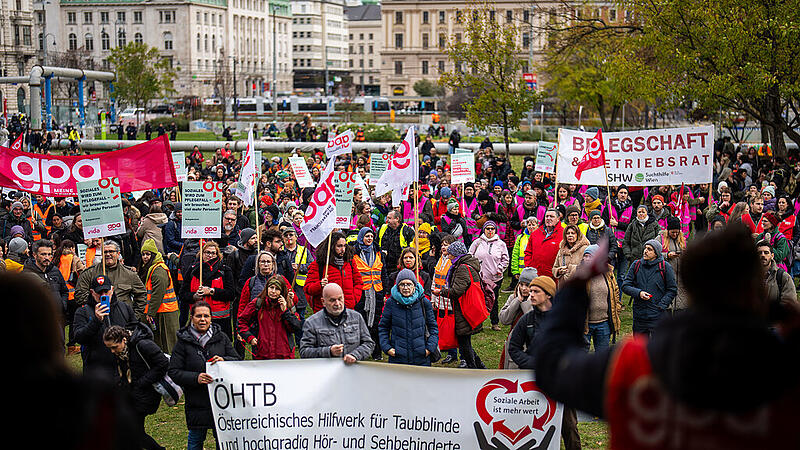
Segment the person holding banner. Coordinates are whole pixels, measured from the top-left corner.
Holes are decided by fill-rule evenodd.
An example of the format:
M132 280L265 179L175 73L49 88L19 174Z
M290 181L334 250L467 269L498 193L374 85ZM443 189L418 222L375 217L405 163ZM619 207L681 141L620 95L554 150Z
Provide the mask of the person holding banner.
M216 439L217 433L213 418L208 387L214 380L206 371L207 364L212 365L220 361L235 361L240 359L227 336L217 324L212 322L212 306L203 300L197 300L190 309L190 324L178 331L178 340L171 355L168 374L184 390L185 400L185 417L188 430L187 450L202 450L207 433L210 428Z
M352 310L360 299L363 288L362 277L353 259L354 253L352 248L347 245L345 236L338 232L332 232L330 236L318 246L316 254L316 262L310 265L304 289L310 304L314 312L318 312L323 308L322 301L322 289L329 283L335 283L342 288L345 298L345 307Z
M181 298L187 305L202 300L210 305L213 322L228 336L232 336L231 313L230 309L234 294L235 281L230 269L224 264L221 251L218 244L213 241L205 241L202 246L202 254L198 254L196 261L183 276L184 281L181 288ZM201 263L202 265L202 280L201 277Z

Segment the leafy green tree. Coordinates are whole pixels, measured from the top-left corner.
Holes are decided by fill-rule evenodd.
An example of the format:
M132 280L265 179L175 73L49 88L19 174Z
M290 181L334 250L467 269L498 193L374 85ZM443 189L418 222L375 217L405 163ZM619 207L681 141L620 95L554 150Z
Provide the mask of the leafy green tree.
M435 82L427 79L421 79L414 83L413 88L417 95L425 97L429 97L442 96L444 93L444 89Z
M509 129L518 129L521 120L537 99L537 94L528 88L522 78L523 58L527 59L518 43L520 34L517 26L512 23L499 23L491 12L493 7L488 3L471 3L468 9L462 13L460 25L465 36L458 40L454 37L449 40L446 51L454 70L440 74L439 84L453 90L464 90L472 93L473 97L463 104L468 124L483 129L493 126L503 127L506 157L509 158Z
M177 73L171 66L171 62L167 59L162 57L157 49L141 43L130 42L125 46L112 49L109 61L117 76L115 84L115 95L122 102L138 108L145 108L149 101L176 92L173 88L173 83Z
M613 36L622 37L624 43L609 58L615 59L614 68L618 74L624 74L628 83L637 84L639 89L651 92L663 108L693 103L707 111L728 110L741 111L761 122L763 140L772 142L774 154L781 156L786 154L784 134L800 145L800 133L795 129L800 123L800 44L800 9L795 1L779 0L621 0L617 7L628 13L614 21L588 14L590 8L581 6L564 13L558 21L547 24L549 36L569 36L558 41L558 49Z

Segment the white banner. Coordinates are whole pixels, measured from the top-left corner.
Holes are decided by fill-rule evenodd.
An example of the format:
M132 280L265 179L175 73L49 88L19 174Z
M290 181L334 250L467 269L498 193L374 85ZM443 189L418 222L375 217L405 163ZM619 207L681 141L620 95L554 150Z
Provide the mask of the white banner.
M187 169L185 163L185 156L184 152L171 152L172 160L176 175L177 181L180 182L187 181Z
M376 185L378 180L387 169L389 161L391 157L391 153L372 153L370 156L370 170L369 175L370 185Z
M714 130L713 126L629 131L603 133L603 145L605 153L608 184L613 185L625 184L629 186L675 185L708 183L712 182ZM593 185L606 185L602 166L583 171L579 180L575 175L576 167L587 151L587 143L595 136L595 132L582 132L574 130L560 129L558 151L558 183Z
M321 177L320 182L312 196L304 216L305 221L301 227L304 235L312 247L317 247L331 232L335 227L336 212L335 209L336 201L334 196L335 192L333 184L335 158L330 158Z
M557 144L551 142L539 141L538 144L537 156L535 166L535 170L538 172L542 172L551 174L555 173L555 169L557 152Z
M255 201L255 194L258 178L257 165L254 152L254 144L253 131L251 127L248 134L248 142L243 161L239 180L235 187L231 188L231 192L239 197L245 205L253 205Z
M347 366L339 359L222 362L207 366L207 372L216 380L208 387L220 448L227 449L424 449L450 450L499 449L559 449L563 406L545 397L534 382L532 370L473 370L419 367L374 363L358 363Z
M352 143L354 139L354 135L352 131L348 130L336 136L329 141L326 148L326 154L327 158L333 158L339 155L347 154L352 152Z
M354 190L356 186L355 178L356 172L334 171L334 183L336 211L335 227L349 229L352 211Z
M451 156L451 184L462 184L475 181L475 163L474 154L470 153L456 153Z
M304 158L299 156L289 157L289 161L296 180L298 187L303 188L310 187L314 187L314 181L311 175L306 162Z

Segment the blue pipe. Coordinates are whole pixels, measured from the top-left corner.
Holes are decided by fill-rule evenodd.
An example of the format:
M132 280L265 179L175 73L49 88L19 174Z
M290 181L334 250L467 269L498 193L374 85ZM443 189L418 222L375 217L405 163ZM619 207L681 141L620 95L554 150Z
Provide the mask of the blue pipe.
M80 126L82 129L85 125L85 116L84 93L84 82L87 78L84 76L78 79L78 97L80 121Z
M116 123L115 99L114 96L114 84L113 82L109 82L110 109L109 113L110 117L110 122L108 123Z
M51 83L51 77L47 76L45 79L45 104L46 108L45 112L46 130L51 132L52 128L51 110L52 106Z

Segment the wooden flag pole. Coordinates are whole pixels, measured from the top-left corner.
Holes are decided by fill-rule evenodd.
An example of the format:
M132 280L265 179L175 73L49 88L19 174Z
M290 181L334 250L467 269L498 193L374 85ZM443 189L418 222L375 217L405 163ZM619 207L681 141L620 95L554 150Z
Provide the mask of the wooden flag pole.
M255 222L257 238L257 253L260 252L260 248L261 238L259 222L259 213L260 215L258 197L257 193L253 196L255 197L254 203L255 209Z
M106 275L106 269L104 247L105 247L104 243L105 241L103 236L101 239L101 257L102 265L103 275Z
M329 235L328 239L328 243L326 257L326 264L325 269L324 278L327 279L330 260L330 254L332 239L332 231Z
M611 193L608 181L607 170L605 163L603 166L604 170L606 186L607 190L607 197L608 213L609 221L610 223L611 213L612 215L611 208L612 208L610 199L611 195ZM616 227L612 226L611 225L612 231L616 236Z
M557 207L559 202L558 195L558 190L559 184L558 180L559 160L558 161L559 147L561 130L559 128L558 137L558 142L556 146L555 167L555 172L554 195L554 199L552 207ZM538 153L538 148L537 151Z

